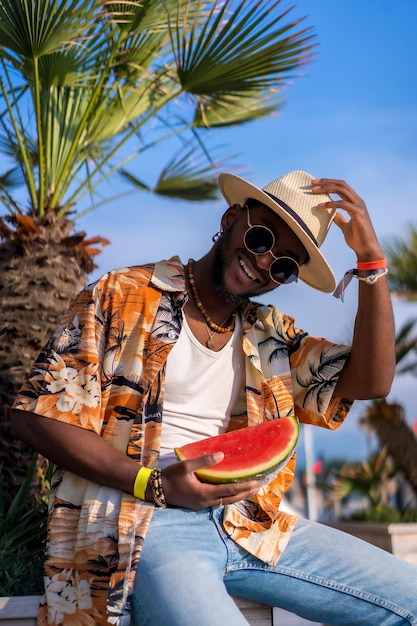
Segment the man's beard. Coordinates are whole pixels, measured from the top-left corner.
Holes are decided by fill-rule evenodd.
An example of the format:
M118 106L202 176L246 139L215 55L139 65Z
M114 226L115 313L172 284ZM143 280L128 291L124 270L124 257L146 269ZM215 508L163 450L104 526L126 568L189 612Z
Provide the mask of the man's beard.
M228 248L230 239L230 229L226 229L216 243L214 253L213 279L216 292L219 296L227 302L232 303L236 305L240 305L248 300L252 296L259 295L255 293L242 295L231 292L226 288L224 279L226 266L225 257L225 250Z

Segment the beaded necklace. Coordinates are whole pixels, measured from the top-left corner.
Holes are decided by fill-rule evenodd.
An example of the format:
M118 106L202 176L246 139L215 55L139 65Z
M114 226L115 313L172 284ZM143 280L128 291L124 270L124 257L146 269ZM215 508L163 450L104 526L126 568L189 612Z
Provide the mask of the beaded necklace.
M231 323L227 326L219 325L212 320L201 301L195 283L192 267L193 263L193 259L189 259L187 266L187 270L188 278L190 285L194 301L206 324L214 333L226 333L232 331L234 327L235 321L234 315ZM211 344L211 335L208 340ZM225 321L230 317L228 315Z

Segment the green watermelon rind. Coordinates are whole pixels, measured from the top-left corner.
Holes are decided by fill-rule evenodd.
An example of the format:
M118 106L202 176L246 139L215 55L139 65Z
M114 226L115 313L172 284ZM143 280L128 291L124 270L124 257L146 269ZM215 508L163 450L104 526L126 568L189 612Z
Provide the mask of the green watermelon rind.
M204 482L215 484L220 484L242 482L253 480L257 480L262 484L266 484L275 478L287 462L293 453L297 443L299 434L299 426L297 418L294 416L276 419L288 419L292 422L294 433L290 441L285 449L281 449L279 455L265 462L261 462L245 471L241 470L237 476L235 471L223 471L216 469L217 465L195 470L195 474ZM175 452L179 461L189 458L183 454L181 448L175 448ZM247 428L258 428L255 426L251 426Z

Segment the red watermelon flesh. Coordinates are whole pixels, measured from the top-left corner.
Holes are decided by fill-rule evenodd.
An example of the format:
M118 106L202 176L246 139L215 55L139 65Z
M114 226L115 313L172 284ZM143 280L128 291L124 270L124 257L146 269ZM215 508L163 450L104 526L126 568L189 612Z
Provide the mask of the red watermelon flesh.
M244 428L194 442L175 449L176 457L181 461L220 451L224 452L224 459L216 465L196 470L195 474L204 482L216 484L236 482L257 479L264 483L270 481L282 468L293 452L297 442L299 431L298 419L294 416L289 416L275 419L261 424Z

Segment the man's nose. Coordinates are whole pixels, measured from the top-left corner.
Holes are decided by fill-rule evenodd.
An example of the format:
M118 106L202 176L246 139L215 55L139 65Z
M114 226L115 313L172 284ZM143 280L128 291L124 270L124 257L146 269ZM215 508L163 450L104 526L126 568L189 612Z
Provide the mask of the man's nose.
M274 259L274 257L271 251L259 255L255 255L256 261L257 266L261 269L265 271L269 271L270 266L272 262Z

